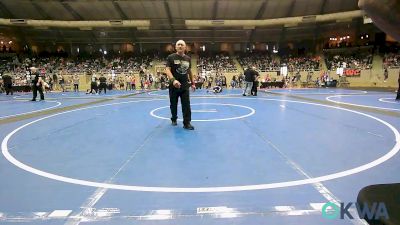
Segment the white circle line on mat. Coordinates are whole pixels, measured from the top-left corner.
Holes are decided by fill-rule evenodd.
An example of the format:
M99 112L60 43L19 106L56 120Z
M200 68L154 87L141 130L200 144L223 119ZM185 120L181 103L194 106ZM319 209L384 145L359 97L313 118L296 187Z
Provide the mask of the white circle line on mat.
M304 179L281 182L251 185L231 186L207 187L165 187L143 186L125 185L96 182L85 180L71 178L58 175L36 169L21 162L11 155L8 149L8 142L11 137L20 130L34 123L59 115L81 110L106 106L146 101L154 101L152 100L143 100L126 102L114 103L77 109L56 114L44 117L25 124L17 128L8 134L3 140L1 144L2 153L7 160L16 166L31 173L51 179L68 183L86 186L120 190L134 191L153 192L182 193L198 193L221 192L247 191L254 190L260 190L282 188L310 184L331 180L353 175L372 168L381 164L388 160L398 153L400 149L400 134L397 129L387 122L371 115L353 110L332 106L315 103L287 100L273 99L258 99L256 100L271 101L281 101L295 103L306 104L336 109L351 112L377 121L388 127L393 133L395 137L395 144L389 152L378 158L366 164L350 169L317 177Z
M330 96L326 97L326 100L334 103L347 105L361 107L370 108L386 110L395 111L400 111L400 109L388 108L382 107L372 106L357 104L350 103L344 102L333 100L330 98L346 97L351 96L355 96L353 95L333 95L335 96Z
M245 118L251 116L256 113L255 109L252 108L247 106L231 104L217 103L195 103L190 105L216 105L231 106L243 108L250 110L251 111L247 114L240 116L224 118L214 119L193 119L190 121L197 122L210 122L225 121L239 119ZM160 109L169 108L169 106L164 106L152 110L150 113L150 115L156 118L167 120L170 120L170 118L159 116L154 113ZM182 119L177 119L180 121L182 121Z
M44 111L50 109L55 108L61 105L62 105L62 103L57 101L45 101L48 102L54 102L58 103L54 106L53 106L46 108L38 110L31 111L22 113L15 114L3 116L0 116L0 119L3 119L17 116L29 114L37 112Z

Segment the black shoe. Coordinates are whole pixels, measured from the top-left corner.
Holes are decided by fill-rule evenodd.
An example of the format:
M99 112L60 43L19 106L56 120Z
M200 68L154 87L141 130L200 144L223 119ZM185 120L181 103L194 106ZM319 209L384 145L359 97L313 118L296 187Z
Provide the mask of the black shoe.
M190 123L188 124L184 124L183 128L189 130L194 130L194 128Z
M36 99L32 99L31 101L36 101Z
M243 94L243 96L246 96L246 94Z
M177 121L172 121L171 125L172 123L172 126L177 126Z

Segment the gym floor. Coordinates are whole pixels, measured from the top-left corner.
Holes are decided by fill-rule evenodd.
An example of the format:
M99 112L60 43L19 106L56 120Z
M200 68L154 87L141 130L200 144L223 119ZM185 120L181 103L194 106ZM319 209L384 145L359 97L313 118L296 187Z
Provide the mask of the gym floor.
M176 127L171 126L168 94L166 90L147 92L112 91L102 95L87 95L83 93L48 93L45 101L30 102L31 94L0 95L0 132L2 156L0 160L0 224L68 225L89 224L101 225L142 224L280 224L284 225L365 224L361 219L327 219L322 216L321 207L328 202L343 203L355 202L359 191L367 185L398 182L400 177L400 132L400 102L394 101L395 93L344 89L318 89L272 89L259 92L257 97L243 97L240 90L223 90L221 94L208 93L205 89L191 93L193 131L183 130L181 120Z

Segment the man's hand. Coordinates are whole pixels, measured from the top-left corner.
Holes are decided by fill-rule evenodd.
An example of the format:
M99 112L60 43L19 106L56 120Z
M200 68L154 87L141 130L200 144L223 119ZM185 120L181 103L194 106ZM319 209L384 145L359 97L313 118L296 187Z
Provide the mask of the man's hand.
M196 89L196 87L194 83L192 83L191 86L193 93Z
M176 88L180 88L181 87L181 83L177 80L174 80L173 82L173 86Z

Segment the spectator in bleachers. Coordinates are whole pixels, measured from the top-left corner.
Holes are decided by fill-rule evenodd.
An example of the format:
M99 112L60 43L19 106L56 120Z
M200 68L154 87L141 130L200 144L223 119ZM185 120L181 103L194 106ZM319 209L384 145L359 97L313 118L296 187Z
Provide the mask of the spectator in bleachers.
M384 57L383 61L384 67L391 69L394 68L400 68L400 53L388 53L384 55Z
M239 62L243 68L247 66L248 65L255 65L261 72L270 71L278 71L279 69L279 63L277 60L273 60L271 56L267 53L257 52L252 52L250 53L243 53L239 54L238 60Z
M328 68L328 70L334 71L338 68L344 67L345 68L357 69L361 70L370 69L372 68L372 61L373 57L372 53L370 49L366 50L362 49L352 50L354 49L348 50L344 49L344 51L339 53L328 53L328 51L325 55L326 60L326 64Z
M281 57L281 64L283 63L287 65L288 69L288 71L310 71L319 70L320 68L320 58L318 57L312 56L296 57L288 55L290 56Z
M215 55L210 55L200 54L199 60L197 65L199 73L201 73L206 72L204 73L211 72L216 73L217 71L224 72L233 72L237 71L237 69L233 61L233 60L228 54L224 53L220 53Z

